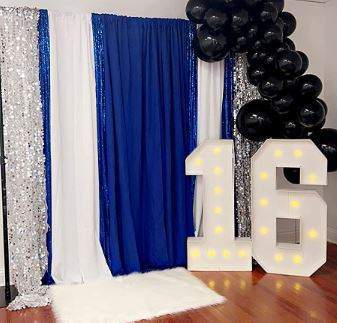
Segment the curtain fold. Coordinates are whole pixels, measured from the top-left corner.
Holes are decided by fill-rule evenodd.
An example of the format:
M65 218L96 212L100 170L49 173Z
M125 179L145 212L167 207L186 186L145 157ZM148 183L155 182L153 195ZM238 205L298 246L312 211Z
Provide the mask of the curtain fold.
M52 193L52 247L53 251L52 262L52 277L56 283L79 283L98 278L110 277L110 273L99 242L99 197L98 180L96 107L91 18L90 14L69 14L53 12L49 12L51 83L51 98L50 113Z
M93 15L96 70L99 162L100 178L100 215L101 243L109 266L113 274L124 274L136 271L145 271L186 265L186 239L193 234L192 202L193 198L192 180L185 175L184 160L194 147L193 138L196 133L196 101L195 70L195 60L191 42L196 27L184 20L131 18L111 15Z
M220 139L222 134L222 113L224 90L224 61L213 63L208 63L198 59L198 129L197 140L199 146L206 140L211 139ZM202 231L203 185L202 176L197 176L196 180L194 200L194 214L195 236L201 235Z

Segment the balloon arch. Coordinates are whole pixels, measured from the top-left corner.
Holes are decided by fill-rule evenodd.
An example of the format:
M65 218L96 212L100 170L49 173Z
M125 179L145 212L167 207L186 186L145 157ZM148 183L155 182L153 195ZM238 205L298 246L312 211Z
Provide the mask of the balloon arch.
M222 60L231 53L247 53L248 64L247 75L250 82L257 87L259 92L263 99L251 101L242 107L237 116L236 123L238 129L242 135L251 140L260 141L270 138L284 138L288 139L311 138L328 160L328 172L337 171L337 129L322 129L325 123L327 112L327 106L324 101L318 98L322 90L322 82L317 76L310 74L305 74L309 65L309 60L305 53L296 50L295 45L288 37L296 30L296 19L291 13L283 11L284 7L284 0L189 0L186 7L187 18L199 25L193 44L197 57L206 62L214 62ZM294 177L296 170L288 170L288 178Z

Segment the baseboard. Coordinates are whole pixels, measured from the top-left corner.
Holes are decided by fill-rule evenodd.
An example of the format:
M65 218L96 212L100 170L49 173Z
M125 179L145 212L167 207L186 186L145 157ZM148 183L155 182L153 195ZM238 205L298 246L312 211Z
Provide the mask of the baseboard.
M332 243L337 244L337 229L330 227L328 227L328 242Z

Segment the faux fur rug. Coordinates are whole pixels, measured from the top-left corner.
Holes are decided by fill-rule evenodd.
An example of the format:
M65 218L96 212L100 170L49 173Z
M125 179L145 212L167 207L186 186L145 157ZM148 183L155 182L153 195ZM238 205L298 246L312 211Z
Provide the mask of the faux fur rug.
M157 271L141 274L133 274L126 276L114 277L108 280L94 282L81 285L59 285L51 287L52 307L58 323L118 323L131 322L144 319L149 319L167 314L171 314L225 302L225 298L215 293L183 267L169 270Z

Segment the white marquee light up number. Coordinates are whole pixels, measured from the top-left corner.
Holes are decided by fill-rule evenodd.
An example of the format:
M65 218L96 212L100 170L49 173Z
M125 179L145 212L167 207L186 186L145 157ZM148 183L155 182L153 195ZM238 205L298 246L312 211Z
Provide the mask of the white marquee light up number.
M277 189L276 184L276 168L292 167L300 169L300 184L309 185L327 185L327 160L318 149L311 140L267 140L252 159L252 230L253 256L266 272L271 273L305 276L310 276L326 262L327 216L327 206L317 192L313 191L294 190L290 191ZM277 218L284 219L298 219L300 223L300 245L292 244L276 243L276 228Z
M235 238L234 225L234 189L232 157L233 155L233 142L230 140L215 140L206 142L195 150L186 160L186 175L202 175L204 184L203 201L203 227L204 237L188 238L188 268L191 270L199 270L216 271L227 270L232 271L236 270L247 271L251 270L251 240Z
M252 159L252 230L253 256L268 273L309 276L325 263L326 257L327 211L326 204L315 191L294 191L278 190L276 186L276 168L293 167L300 168L301 176L301 184L320 185L326 185L327 177L327 160L310 140L267 140ZM233 153L233 143L229 140L207 141L196 149L186 160L186 175L202 175L204 184L203 205L203 212L204 216L203 227L204 237L188 238L188 266L189 270L228 271L251 271L251 262L252 246L250 240L234 238L234 208ZM300 219L300 244L284 244L276 242L276 224L278 218Z

